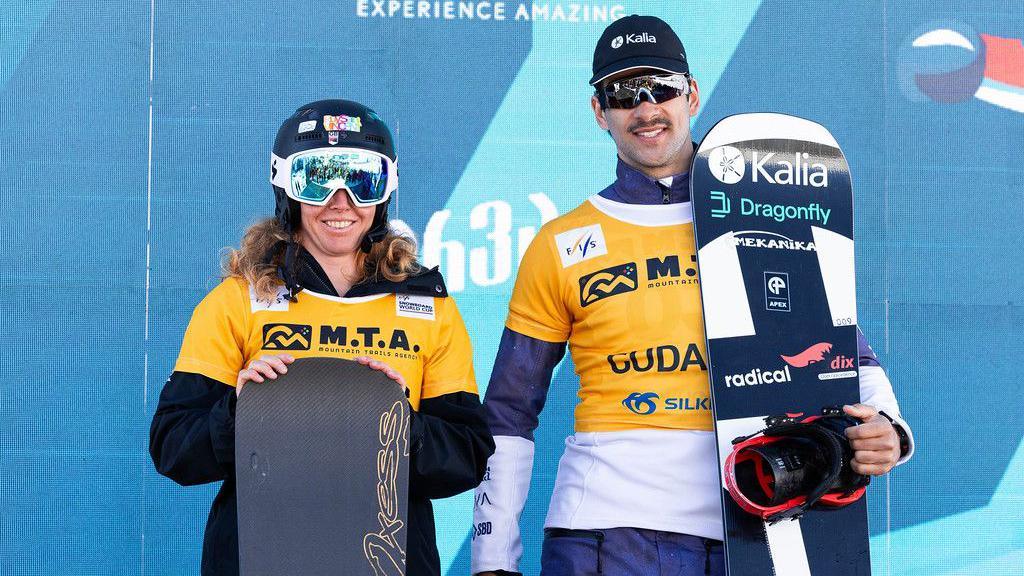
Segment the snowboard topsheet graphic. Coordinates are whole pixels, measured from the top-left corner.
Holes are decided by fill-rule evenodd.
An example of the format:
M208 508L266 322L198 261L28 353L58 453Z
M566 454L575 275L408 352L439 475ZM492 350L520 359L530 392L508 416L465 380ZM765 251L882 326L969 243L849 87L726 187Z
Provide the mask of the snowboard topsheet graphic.
M769 417L821 414L823 409L859 402L852 189L847 163L834 137L819 124L791 116L759 113L727 117L712 128L697 150L692 170L691 189L720 468L732 451L734 440L763 430ZM865 499L843 508L826 510L812 509L800 518L770 522L742 510L723 488L727 563L731 576L778 575L861 575L871 573ZM793 469L803 464L786 462Z

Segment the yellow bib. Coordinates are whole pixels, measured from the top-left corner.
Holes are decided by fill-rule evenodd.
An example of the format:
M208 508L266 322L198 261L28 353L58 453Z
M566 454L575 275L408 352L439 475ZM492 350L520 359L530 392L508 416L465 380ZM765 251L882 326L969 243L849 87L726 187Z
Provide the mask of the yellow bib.
M626 205L596 197L544 226L527 251L520 266L506 324L507 328L534 338L552 342L567 342L580 379L579 402L575 414L575 429L583 433L636 429L712 430L704 333L692 227L688 203L658 206Z
M231 386L235 385L238 372L251 361L264 355L289 354L295 357L329 357L348 358L368 356L381 361L401 373L410 389L410 403L417 410L421 398L429 398L460 391L477 393L469 338L453 298L388 294L356 298L339 298L303 291L298 294L296 302L289 302L282 293L271 301L259 301L242 279L226 279L195 308L174 370L202 374Z

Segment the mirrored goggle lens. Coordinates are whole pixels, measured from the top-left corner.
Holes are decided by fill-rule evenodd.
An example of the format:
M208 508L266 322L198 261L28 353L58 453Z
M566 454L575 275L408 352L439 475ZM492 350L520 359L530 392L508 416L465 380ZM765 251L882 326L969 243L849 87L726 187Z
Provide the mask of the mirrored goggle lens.
M379 203L386 199L388 174L388 164L384 158L378 155L366 152L350 151L328 151L299 155L291 160L291 181L293 193L297 200L314 203L324 203L335 190L343 187L348 190L352 198L357 204L368 205Z
M610 83L603 88L608 107L620 109L630 109L635 107L645 100L655 104L659 104L690 93L689 77L684 74L671 75L643 76Z

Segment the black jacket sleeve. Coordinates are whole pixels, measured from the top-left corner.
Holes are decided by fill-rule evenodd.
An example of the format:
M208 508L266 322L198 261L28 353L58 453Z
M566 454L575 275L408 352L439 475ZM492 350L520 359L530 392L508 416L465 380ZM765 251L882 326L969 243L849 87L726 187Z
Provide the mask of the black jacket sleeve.
M457 392L422 400L418 412L412 412L410 424L410 497L446 498L476 487L483 478L488 458L494 451L494 442L485 420L484 413L478 395L466 392Z
M158 472L181 485L194 485L223 480L234 476L234 418L236 397L233 387L199 374L175 371L164 386L150 429L150 454Z

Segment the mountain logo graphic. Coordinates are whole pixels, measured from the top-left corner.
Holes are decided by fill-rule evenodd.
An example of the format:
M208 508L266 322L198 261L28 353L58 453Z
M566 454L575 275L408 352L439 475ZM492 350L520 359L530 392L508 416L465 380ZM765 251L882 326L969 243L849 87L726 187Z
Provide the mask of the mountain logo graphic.
M276 323L263 325L263 350L310 350L312 329L310 325L305 325Z
M584 276L579 279L580 291L580 301L582 308L605 298L627 292L635 291L637 287L637 269L635 263L632 262L611 267Z

